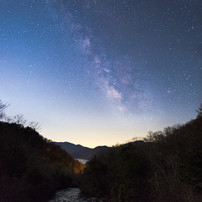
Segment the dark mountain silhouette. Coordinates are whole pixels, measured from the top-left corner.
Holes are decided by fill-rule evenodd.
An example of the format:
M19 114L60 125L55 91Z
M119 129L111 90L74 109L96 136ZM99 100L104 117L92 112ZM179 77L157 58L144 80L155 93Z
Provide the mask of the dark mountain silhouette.
M56 191L65 188L75 186L79 186L83 193L103 199L103 201L128 201L126 202L140 201L144 202L153 201L157 202L164 201L189 202L187 201L202 202L202 196L202 108L202 104L197 112L197 118L184 124L165 128L163 131L149 132L148 136L141 141L136 141L111 147L103 146L99 146L93 149L79 145L75 145L69 142L61 143L54 143L40 135L36 129L36 125L25 125L26 121L20 116L15 116L18 118L8 119L11 122L0 121L0 202L10 202L14 201L19 202L44 202L50 200ZM0 119L7 118L3 111L7 106L0 101ZM73 158L91 159L85 166Z
M1 122L0 120L0 202L9 202L13 201L20 202L35 202L33 201L42 202L47 201L51 199L56 191L65 188L75 186L75 177L82 173L84 165L77 161L68 153L58 145L53 144L51 141L42 136L34 129L30 127L26 127L21 124Z
M83 145L78 144L76 145L72 143L68 142L53 142L56 144L61 146L61 148L62 148L67 151L67 152L71 154L77 152L78 152L85 149L90 149L90 148L82 146Z
M93 156L94 156L100 153L101 152L105 151L106 150L110 148L106 146L99 146L97 147L93 148L95 149L87 148L86 148L80 151L72 153L71 154L74 158L78 158L85 159L89 160L93 158Z
M112 147L102 146L98 146L94 148L91 148L85 147L79 144L76 145L72 143L68 142L53 142L58 145L59 145L65 150L69 153L70 153L72 157L80 159L84 159L88 160L92 159L95 155L97 155L102 152L107 151L107 150ZM144 144L144 141L139 140L137 141L131 142L124 144L120 145L122 146L130 144L138 146Z
M67 152L71 154L72 157L77 158L89 160L92 159L93 156L109 148L110 147L104 146L99 146L92 149L92 148L85 147L81 145L76 145L72 143L66 142L53 142L57 145L60 145L61 147L62 148L67 151Z

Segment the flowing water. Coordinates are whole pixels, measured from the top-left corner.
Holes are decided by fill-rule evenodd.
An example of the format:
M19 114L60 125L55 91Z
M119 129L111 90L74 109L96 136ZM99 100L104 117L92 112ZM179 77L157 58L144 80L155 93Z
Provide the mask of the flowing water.
M48 202L102 202L101 200L94 198L88 198L84 196L81 196L81 192L79 188L67 188L69 189L62 190L57 192L54 199L53 199Z

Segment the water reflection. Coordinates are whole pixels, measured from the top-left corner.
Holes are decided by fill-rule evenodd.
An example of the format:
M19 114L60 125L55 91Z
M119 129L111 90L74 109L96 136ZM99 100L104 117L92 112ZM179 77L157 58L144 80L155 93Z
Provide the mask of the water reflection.
M85 165L88 161L89 160L83 159L75 159L77 160L83 164Z

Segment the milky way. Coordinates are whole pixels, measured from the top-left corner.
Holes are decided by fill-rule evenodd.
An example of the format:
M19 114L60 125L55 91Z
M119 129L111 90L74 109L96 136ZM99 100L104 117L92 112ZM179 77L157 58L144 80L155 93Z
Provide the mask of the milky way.
M202 100L202 6L201 0L160 1L156 0L126 1L88 0L77 1L59 0L29 0L21 1L1 0L0 5L0 72L0 99L12 104L8 111L12 116L16 113L22 113L29 119L40 122L43 128L45 136L54 140L69 141L95 145L98 137L102 144L112 144L118 141L125 141L135 136L145 136L148 130L159 130L166 126L187 121L196 116L195 110L199 107Z
M147 110L152 107L153 99L151 95L151 86L148 88L148 82L149 73L146 66L135 61L135 58L127 51L120 54L118 48L114 46L113 37L120 39L116 42L118 46L120 41L130 44L130 40L133 36L128 37L117 36L119 33L112 30L102 35L102 26L109 20L113 20L112 24L119 23L121 16L118 16L120 19L113 19L117 17L115 12L120 12L123 17L125 12L121 7L127 6L126 2L119 2L114 4L114 7L108 7L108 3L101 1L84 1L81 3L68 3L68 1L64 2L47 1L49 11L54 20L56 18L56 26L60 29L64 31L64 34L71 33L72 37L76 45L83 55L87 58L88 66L84 76L89 76L90 79L94 79L94 81L112 103L116 105L118 109L122 111L129 110ZM101 13L102 17L101 23L97 20L89 23L90 17L85 13L93 12L95 16L100 15L96 13ZM110 41L110 51L107 51L106 41ZM124 27L120 27L120 29L124 29ZM126 29L125 34L128 34ZM72 12L72 6L74 9Z

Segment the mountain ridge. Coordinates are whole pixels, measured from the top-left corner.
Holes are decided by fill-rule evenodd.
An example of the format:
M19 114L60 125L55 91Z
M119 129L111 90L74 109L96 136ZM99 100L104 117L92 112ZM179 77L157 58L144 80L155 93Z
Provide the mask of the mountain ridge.
M93 158L92 157L100 152L105 150L111 147L103 146L98 146L94 148L85 147L79 144L74 144L66 141L64 142L52 142L55 144L61 146L61 148L70 153L72 157L77 158L89 160Z
M74 144L66 141L64 142L53 142L54 144L62 146L61 147L61 148L68 152L71 156L78 159L82 159L91 160L93 157L101 152L106 151L111 148L105 145L101 146L96 146L98 147L92 148L86 147L79 144ZM144 143L142 140L138 140L136 141L127 143L122 145L134 144L138 145Z
M69 153L73 153L79 151L83 149L87 148L89 147L85 147L79 144L74 144L66 141L64 142L52 142L54 143L61 146L61 147Z

